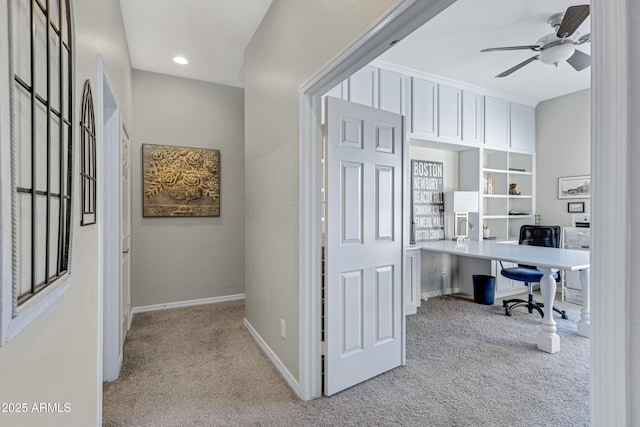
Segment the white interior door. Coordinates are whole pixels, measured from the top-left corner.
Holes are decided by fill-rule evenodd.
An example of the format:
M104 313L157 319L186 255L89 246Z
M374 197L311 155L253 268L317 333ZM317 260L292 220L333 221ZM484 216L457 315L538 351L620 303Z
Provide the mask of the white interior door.
M404 340L402 305L402 158L403 122L402 116L330 97L326 98L327 135L326 178L327 201L326 205L327 237L325 300L325 394L330 395L401 365Z
M130 298L130 284L131 280L130 255L131 227L131 185L130 176L131 172L130 157L130 142L128 133L123 125L122 130L121 152L122 156L121 165L121 236L122 240L121 275L121 348L123 348L127 333L129 328L131 307Z

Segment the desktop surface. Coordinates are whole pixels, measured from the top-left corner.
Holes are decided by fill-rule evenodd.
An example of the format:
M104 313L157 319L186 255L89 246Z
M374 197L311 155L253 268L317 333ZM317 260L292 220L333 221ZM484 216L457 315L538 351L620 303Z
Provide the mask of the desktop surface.
M422 242L417 244L422 250L446 253L477 258L504 261L571 271L590 269L590 253L584 250L564 249L512 244L504 242L486 241L471 241L459 242L452 240L438 240L436 241Z

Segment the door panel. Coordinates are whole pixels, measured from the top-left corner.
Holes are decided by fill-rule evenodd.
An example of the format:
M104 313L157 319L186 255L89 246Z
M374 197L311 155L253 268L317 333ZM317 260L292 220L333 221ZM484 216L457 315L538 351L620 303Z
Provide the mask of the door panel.
M394 266L385 266L376 268L376 313L375 317L376 323L376 333L375 344L382 344L394 339L394 291Z
M129 327L129 323L131 307L130 296L130 279L131 275L130 260L131 222L130 190L131 186L130 177L131 172L130 157L130 141L124 125L122 129L121 154L122 152L121 177L121 233L122 243L121 266L121 349L123 348L126 337Z
M326 346L325 369L325 394L330 395L401 365L404 340L402 328L402 257L401 206L403 118L399 115L328 97L326 102L327 134L326 177L326 206L327 230L325 301L325 334Z
M341 329L343 337L341 355L343 357L363 350L363 332L362 315L364 306L363 295L363 271L353 271L342 273L342 304L341 311L346 314L342 318Z
M394 179L393 172L393 168L385 166L376 166L376 208L374 212L376 219L376 241L384 240L389 241L393 241L394 210L393 212L394 200L393 185Z
M343 244L354 243L362 243L363 220L362 216L363 212L362 207L363 201L362 186L363 164L357 163L344 162L342 165L342 187L341 191L343 198L342 203L345 207L345 211L351 214L343 217L341 221L343 230L342 235L342 240Z

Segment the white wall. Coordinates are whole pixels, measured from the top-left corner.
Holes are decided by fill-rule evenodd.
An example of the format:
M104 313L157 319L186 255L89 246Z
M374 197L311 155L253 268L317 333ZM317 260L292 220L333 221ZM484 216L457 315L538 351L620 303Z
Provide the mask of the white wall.
M85 426L96 425L102 410L98 403L101 390L101 375L99 371L98 264L98 225L80 227L79 180L78 163L73 174L75 181L74 195L75 199L73 230L72 274L71 285L61 299L16 337L0 348L0 368L2 375L0 382L1 402L50 403L70 403L71 413L54 413L0 414L0 424L15 426ZM86 79L90 78L96 104L96 53L103 54L108 75L126 124L132 124L131 91L131 69L120 8L117 1L79 0L74 2L76 33L76 88L74 100L75 157L80 154L77 134L83 84ZM10 171L2 170L2 179L8 179ZM10 143L2 139L1 144ZM6 8L5 1L0 7Z
M240 294L244 292L244 91L238 88L143 71L133 70L134 113L135 119L131 146L132 158L132 306L135 307ZM220 196L220 217L142 218L142 147L144 143L215 149L220 150L221 191Z
M631 280L625 285L628 293L628 310L630 317L628 325L629 349L629 361L634 361L629 364L629 394L630 410L629 425L640 425L640 422L640 392L640 367L637 362L640 358L640 313L637 308L640 303L640 291L634 269L640 264L640 232L636 225L640 220L640 192L638 188L640 180L640 148L640 52L634 42L640 39L640 3L633 1L629 1L628 27L630 44L629 57L630 70L629 95L630 105L629 114L630 120L629 139L630 145L628 162L631 167L628 182L630 190L628 195L629 203L630 234L629 239L630 257L627 266Z
M541 216L541 224L556 224L562 226L571 226L571 214L567 212L567 202L585 202L585 213L590 213L590 199L558 199L558 178L570 176L591 175L591 89L584 90L539 103L536 109L536 170L537 211Z
M251 41L245 53L245 137L246 197L246 318L295 378L299 378L299 285L298 281L299 203L299 169L299 87L344 47L396 2L392 0L350 0L346 1L320 0L274 0L269 10ZM286 339L280 338L280 318L286 321Z

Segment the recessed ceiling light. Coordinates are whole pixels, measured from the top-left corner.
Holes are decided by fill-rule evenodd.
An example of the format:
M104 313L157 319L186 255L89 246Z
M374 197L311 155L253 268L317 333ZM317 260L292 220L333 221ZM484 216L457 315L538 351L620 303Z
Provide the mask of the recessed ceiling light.
M184 65L188 64L188 60L186 58L179 56L177 56L173 58L173 61L178 64L183 65Z

